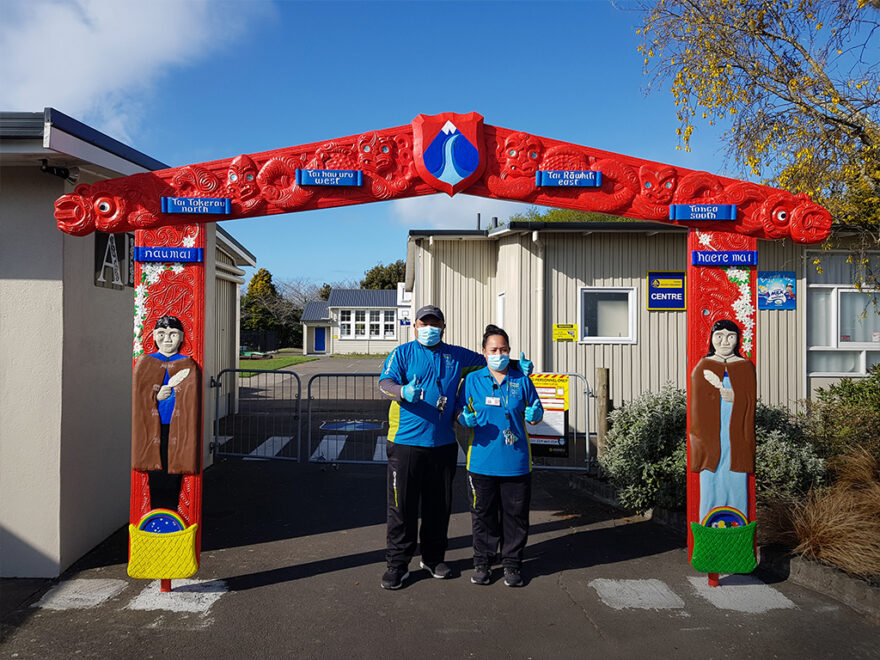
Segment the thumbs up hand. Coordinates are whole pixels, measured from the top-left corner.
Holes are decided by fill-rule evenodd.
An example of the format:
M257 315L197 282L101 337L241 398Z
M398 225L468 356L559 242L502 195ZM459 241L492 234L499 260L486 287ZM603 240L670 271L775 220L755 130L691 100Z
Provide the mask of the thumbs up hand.
M541 420L543 416L543 410L539 403L533 405L526 408L524 414L525 420L531 424L535 424Z
M401 395L403 399L411 403L421 399L424 391L418 386L418 377L416 380L405 385L401 389Z
M534 366L532 362L526 359L523 351L521 351L521 355L519 361L520 369L526 376L530 376L534 370Z

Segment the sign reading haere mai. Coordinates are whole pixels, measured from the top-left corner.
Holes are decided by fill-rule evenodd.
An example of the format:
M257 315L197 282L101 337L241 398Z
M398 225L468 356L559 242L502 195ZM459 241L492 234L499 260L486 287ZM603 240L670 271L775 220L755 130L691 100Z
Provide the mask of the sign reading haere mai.
M757 266L757 251L698 251L696 250L692 252L692 264L695 266L731 266L735 265L744 266L750 265Z

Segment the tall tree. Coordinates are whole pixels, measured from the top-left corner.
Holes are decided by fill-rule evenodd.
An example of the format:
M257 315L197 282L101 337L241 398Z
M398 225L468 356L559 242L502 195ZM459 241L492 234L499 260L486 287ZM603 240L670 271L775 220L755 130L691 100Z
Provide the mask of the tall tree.
M280 325L277 315L277 308L279 297L277 290L273 282L271 273L266 268L260 268L252 277L249 283L246 294L242 297L241 306L242 310L241 319L241 326L243 330L261 331L277 331Z
M401 259L385 266L381 263L366 271L364 279L360 283L360 287L364 289L396 289L398 282L404 281L405 277L405 261Z
M730 124L726 136L732 155L740 165L793 192L806 192L829 208L839 223L876 230L880 227L880 59L878 55L880 16L875 3L857 0L644 0L641 47L647 72L664 81L669 80L678 111L682 147L687 148L696 122L700 117L712 124L720 120Z

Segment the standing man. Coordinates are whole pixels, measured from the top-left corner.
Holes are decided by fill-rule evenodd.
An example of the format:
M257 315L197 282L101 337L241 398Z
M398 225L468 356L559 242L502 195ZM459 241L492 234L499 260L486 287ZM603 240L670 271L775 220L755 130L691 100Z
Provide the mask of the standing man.
M380 391L393 400L389 410L387 493L388 499L386 569L381 582L382 589L398 589L409 575L408 566L420 541L421 558L420 566L439 579L450 578L452 571L444 562L448 541L448 525L451 512L452 484L457 462L458 448L453 428L453 412L458 385L464 374L487 364L482 354L442 342L445 325L444 315L437 306L427 305L416 311L414 329L416 339L398 347L386 359L379 382ZM519 367L526 373L531 373L532 364L522 356ZM418 525L420 507L422 518L421 530Z

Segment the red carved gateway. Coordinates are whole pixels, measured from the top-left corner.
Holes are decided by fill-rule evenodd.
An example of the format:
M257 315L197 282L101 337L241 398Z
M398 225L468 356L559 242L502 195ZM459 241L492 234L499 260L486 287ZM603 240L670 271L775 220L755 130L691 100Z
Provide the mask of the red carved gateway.
M199 223L334 207L439 193L472 195L607 214L688 227L688 364L689 384L688 493L689 547L692 563L716 584L718 572L748 572L754 561L754 463L753 394L756 336L756 285L757 239L789 238L798 243L817 243L829 236L832 215L807 196L759 185L483 124L483 116L475 113L420 115L410 124L319 142L82 185L55 202L55 216L61 231L79 236L98 230L111 233L136 230L138 248L204 248L204 235ZM187 340L182 349L201 367L203 355L205 285L203 264L197 262L140 263L136 275L135 358L147 349L154 321L165 316L179 317ZM177 512L185 527L201 523L201 472L183 476ZM135 523L151 510L146 472L132 470L131 523ZM724 492L730 472L743 496L736 504L712 499L710 491ZM718 443L730 445L731 456L717 458ZM195 556L198 561L198 537L195 533Z

